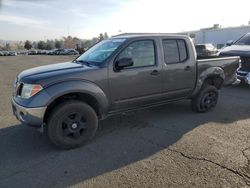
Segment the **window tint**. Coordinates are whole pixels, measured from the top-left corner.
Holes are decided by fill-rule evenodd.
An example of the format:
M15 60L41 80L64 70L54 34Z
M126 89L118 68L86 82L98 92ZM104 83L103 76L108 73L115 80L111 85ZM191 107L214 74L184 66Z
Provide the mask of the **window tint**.
M164 53L164 58L166 63L175 63L179 62L179 56L177 42L176 40L165 40L163 41Z
M188 55L185 41L183 40L179 40L170 39L166 40L163 40L164 56L165 62L168 63L177 63L185 61L188 57Z
M185 40L177 40L178 45L179 49L180 59L181 62L187 59L187 50L186 45L184 41Z
M238 45L250 45L250 34L246 34L246 35L239 39L235 44Z
M117 60L121 59L122 58L132 58L134 64L132 67L132 68L137 67L150 66L155 65L155 52L154 45L153 41L149 40L144 40L146 41L139 41L131 43L128 47L126 47L124 51L120 54Z

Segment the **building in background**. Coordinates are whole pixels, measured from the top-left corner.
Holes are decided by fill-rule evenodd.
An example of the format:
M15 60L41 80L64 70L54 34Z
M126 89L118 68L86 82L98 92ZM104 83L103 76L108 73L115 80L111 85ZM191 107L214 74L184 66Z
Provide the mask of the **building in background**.
M234 41L238 39L242 36L246 34L246 33L250 33L250 25L245 26L233 27L222 28L218 25L220 24L215 24L213 27L209 28L205 28L195 31L189 31L181 33L182 34L186 34L190 36L194 41L195 44L201 44L210 43L212 44L219 49L225 46L228 41L232 40Z

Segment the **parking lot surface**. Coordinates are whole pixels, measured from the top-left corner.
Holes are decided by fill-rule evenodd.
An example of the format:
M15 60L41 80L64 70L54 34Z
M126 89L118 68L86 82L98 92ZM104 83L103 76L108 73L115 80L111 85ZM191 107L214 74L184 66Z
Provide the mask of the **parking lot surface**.
M51 145L44 135L32 128L20 124L12 115L10 102L12 91L12 83L18 73L25 69L42 65L71 60L75 57L63 56L18 56L14 57L0 57L0 187L85 187L249 187L250 181L250 89L246 86L228 87L222 89L217 107L211 112L204 114L199 114L192 112L188 100L145 110L138 111L109 118L101 122L95 139L87 145L77 149L66 151L60 150Z

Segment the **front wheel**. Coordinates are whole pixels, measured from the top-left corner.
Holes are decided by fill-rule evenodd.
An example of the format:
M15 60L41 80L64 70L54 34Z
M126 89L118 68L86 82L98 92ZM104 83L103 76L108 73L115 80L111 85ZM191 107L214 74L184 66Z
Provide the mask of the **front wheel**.
M202 113L207 112L214 108L216 105L218 101L218 90L215 86L209 85L205 85L198 94L192 99L191 104L192 108L194 111Z
M79 101L66 101L55 108L49 118L48 123L47 129L48 133L48 136L52 143L59 147L63 149L70 149L78 147L84 144L94 137L95 134L98 127L98 119L96 114L94 110L87 104L83 102Z

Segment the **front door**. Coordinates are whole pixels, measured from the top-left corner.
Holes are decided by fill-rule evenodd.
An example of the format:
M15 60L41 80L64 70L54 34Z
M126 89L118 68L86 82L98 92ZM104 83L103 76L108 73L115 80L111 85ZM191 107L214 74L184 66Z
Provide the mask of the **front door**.
M161 66L159 64L157 60L157 51L155 41L146 39L147 40L134 41L127 45L116 58L115 61L116 61L122 58L131 58L133 61L133 66L125 68L119 71L115 71L112 63L109 72L109 76L110 90L113 110L119 109L120 110L125 109L129 109L140 106L146 105L151 103L161 96L162 90Z

